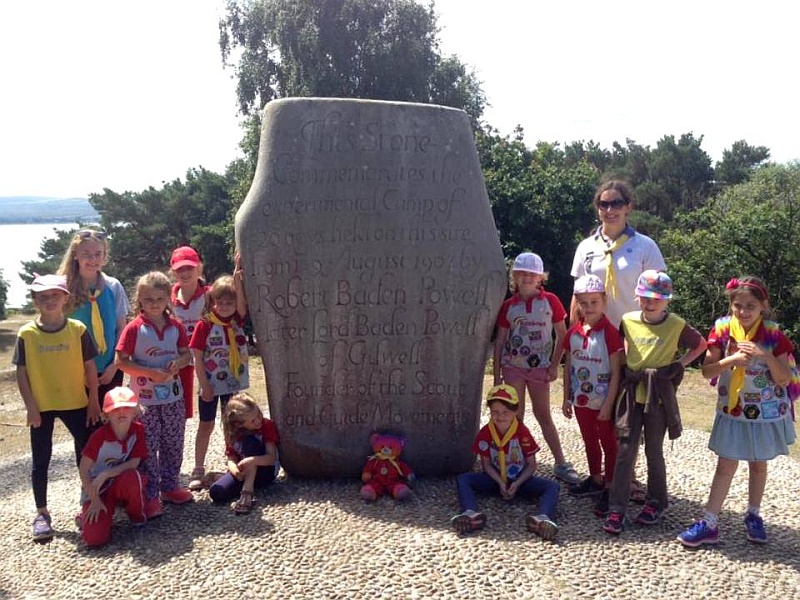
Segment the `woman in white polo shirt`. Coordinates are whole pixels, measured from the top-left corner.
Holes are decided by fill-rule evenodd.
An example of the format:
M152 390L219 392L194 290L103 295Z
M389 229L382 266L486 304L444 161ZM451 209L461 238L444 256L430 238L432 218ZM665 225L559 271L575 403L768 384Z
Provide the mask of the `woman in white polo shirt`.
M661 251L651 238L634 230L626 221L634 206L632 193L627 183L620 180L610 180L598 186L594 198L594 204L601 225L588 237L580 243L575 253L571 273L575 279L591 273L604 281L607 295L607 317L615 327L619 327L623 313L639 310L634 292L638 278L647 269L664 271L666 267ZM574 297L570 309L570 323L576 322L577 315Z

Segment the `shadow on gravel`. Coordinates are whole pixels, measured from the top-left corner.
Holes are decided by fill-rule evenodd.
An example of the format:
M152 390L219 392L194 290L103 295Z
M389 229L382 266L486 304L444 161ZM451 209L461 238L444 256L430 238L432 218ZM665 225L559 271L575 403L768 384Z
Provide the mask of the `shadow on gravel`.
M623 544L631 547L631 552L645 544L667 544L675 553L720 552L732 560L763 564L783 564L800 571L800 530L772 525L766 515L769 544L754 544L746 539L742 514L723 510L720 523L721 542L715 547L710 545L696 550L683 548L674 538L704 512L704 503L670 497L670 507L659 524L652 526L642 526L633 522L642 505L629 503L626 530L618 538L602 531L602 521L593 514L593 499L571 497L562 485L558 520L560 528L556 545L582 544ZM429 478L418 480L414 487L414 497L406 503L398 503L386 496L373 503L365 503L359 496L360 482L355 479L325 480L283 479L265 494L265 501L276 506L301 502L317 505L327 503L356 516L382 523L390 523L398 526L451 531L450 518L458 512L455 477L441 479ZM525 529L525 517L533 511L532 506L521 498L507 503L497 496L477 496L481 509L488 517L486 528L469 536L475 538L519 542L544 551L549 545Z
M274 529L272 523L261 519L262 499L249 515L235 516L227 506L217 506L203 500L178 506L164 504L164 515L147 523L144 527L133 527L118 508L112 535L112 541L104 547L94 549L86 547L81 541L77 532L73 534L77 550L84 557L112 557L127 553L136 563L152 568L161 566L177 557L191 553L199 538L216 538L233 532L240 537L268 537Z
M119 510L110 544L100 549L85 549L76 531L57 534L70 540L82 555L111 557L120 553L128 554L139 564L156 567L191 551L199 543L213 544L216 537L230 535L268 539L275 531L274 524L264 516L279 520L282 506L306 504L311 518L328 520L337 518L336 511L341 510L375 524L415 528L424 536L427 530L451 532L450 518L458 512L455 478L424 478L415 482L413 499L401 504L386 496L373 503L366 503L358 496L361 484L357 479L311 480L283 476L265 490L256 491L257 503L250 515L235 515L226 505L213 505L205 491L196 496L196 502L181 506L165 505L165 515L142 528L133 528ZM674 538L704 512L704 503L671 496L669 509L659 524L647 528L632 522L641 506L629 503L627 528L619 537L611 536L602 531L602 521L593 515L593 499L571 497L562 485L557 523L561 526L555 545L590 544L601 548L609 543L630 546L632 554L641 551L642 546L657 545L675 554L690 557L696 552L718 552L732 560L767 566L771 564L787 565L800 573L800 530L771 524L769 514L764 514L770 543L760 545L747 541L741 513L723 510L720 525L721 542L717 545L693 549L682 548ZM496 496L479 496L480 509L488 516L486 528L469 536L478 539L519 542L534 551L546 551L550 545L525 530L525 518L534 508L522 498L507 502ZM0 474L7 491L29 490L30 458L0 466ZM69 452L55 455L51 467L51 478L75 478L75 496L78 492L77 470ZM540 473L550 475L549 465L542 465ZM778 480L768 482L767 497L770 485L781 485Z

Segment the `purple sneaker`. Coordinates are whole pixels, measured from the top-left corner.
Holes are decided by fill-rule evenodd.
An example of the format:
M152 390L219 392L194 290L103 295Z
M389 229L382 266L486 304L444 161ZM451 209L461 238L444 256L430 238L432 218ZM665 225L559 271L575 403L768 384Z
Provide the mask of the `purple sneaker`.
M719 534L718 527L711 528L705 520L698 520L691 526L678 535L676 539L687 547L697 547L706 544L717 544L719 541Z
M51 523L51 516L48 514L39 513L34 519L32 525L32 536L34 541L42 543L48 542L54 537L54 532Z

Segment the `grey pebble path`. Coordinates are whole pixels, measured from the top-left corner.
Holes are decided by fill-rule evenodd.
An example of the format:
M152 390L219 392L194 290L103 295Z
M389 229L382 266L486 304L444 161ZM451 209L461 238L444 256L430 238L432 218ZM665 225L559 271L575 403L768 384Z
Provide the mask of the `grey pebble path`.
M686 550L674 538L702 512L716 461L706 446L708 433L688 430L673 446L666 445L671 506L661 524L649 529L631 524L619 538L608 537L591 511L591 500L570 498L562 486L558 543L547 543L525 531L524 518L530 509L518 500L509 504L489 496L481 504L489 519L486 529L469 537L457 537L448 524L457 507L454 478L418 481L415 500L401 506L385 498L371 506L360 501L357 481L308 481L281 478L270 490L260 493L253 513L237 517L226 507L214 506L204 491L190 505L166 507L164 516L140 529L133 529L119 510L111 544L95 551L83 547L73 523L78 497L78 480L68 443L58 446L51 469L49 492L56 536L50 544L38 545L29 538L34 506L29 484L30 456L0 464L3 498L0 508L1 539L0 598L301 598L306 599L429 598L750 598L787 600L800 597L800 463L785 456L771 462L762 511L771 540L762 547L746 541L742 519L747 497L747 468L740 465L721 519L721 544L713 549ZM553 411L566 453L580 471L585 471L585 457L576 423ZM188 421L184 476L191 470L196 419ZM552 460L535 424L532 428L543 449L539 454L540 474L551 474ZM217 426L209 456L220 457L223 443ZM638 505L631 505L629 515L635 516Z

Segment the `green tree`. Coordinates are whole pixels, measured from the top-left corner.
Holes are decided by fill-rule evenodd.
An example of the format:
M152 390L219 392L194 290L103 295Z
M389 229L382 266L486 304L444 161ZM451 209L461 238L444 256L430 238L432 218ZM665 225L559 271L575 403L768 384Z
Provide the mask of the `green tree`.
M596 151L592 153L592 163L598 166L602 165L603 178L624 178L633 186L636 198L637 208L654 216L655 220L641 219L651 231L655 231L671 221L677 213L694 209L705 203L714 190L714 173L709 155L701 148L703 137L695 138L692 133L681 134L677 141L673 135L667 135L660 139L654 149L638 144L634 140L626 139L625 145L614 142L607 161L602 161L603 155Z
M735 185L749 180L754 170L768 161L770 154L769 149L763 146L751 146L744 140L740 140L733 143L730 149L724 149L722 160L716 163L714 171L714 176L717 184L721 186Z
M172 250L177 246L190 245L198 249L203 259L206 276L210 279L232 270L232 203L229 190L232 182L226 177L200 168L187 171L186 181L176 180L165 184L161 190L150 188L139 193L127 192L120 194L108 189L90 196L89 201L101 215L101 226L110 235L111 245L109 271L130 288L141 274L154 269L161 270L168 268Z
M151 270L164 270L168 268L172 249L182 245L190 245L198 250L203 258L205 275L208 280L232 271L233 247L233 217L234 205L231 195L234 180L229 176L220 175L202 168L188 170L185 181L177 179L164 185L161 189L149 188L141 192L118 193L106 188L102 193L90 195L89 201L100 215L99 227L108 233L110 247L109 262L105 270L119 279L130 290L139 276ZM24 262L20 277L27 282L33 281L33 273L55 273L76 230L54 230L55 237L43 239L37 260Z
M712 187L714 174L711 164L711 158L701 147L703 136L696 138L691 133L681 135L678 141L671 135L664 136L657 144L655 149L649 154L649 169L650 179L661 187L667 197L672 199L674 206L669 214L662 215L666 220L670 220L675 210L690 210L698 207L709 197Z
M649 168L650 150L649 146L643 146L628 138L625 146L615 141L612 145L610 165L604 173L604 178L624 178L634 187L650 179Z
M278 98L298 96L342 97L437 103L464 109L477 126L481 117L486 101L476 76L454 56L445 57L439 52L437 18L434 8L410 0L229 0L225 17L220 22L220 47L225 64L236 54L238 61L234 67L240 111L245 115L260 111L268 101Z
M612 152L603 148L596 142L591 140L586 143L582 141L574 142L565 145L564 152L566 163L570 166L574 166L580 163L585 162L594 166L598 172L602 173L608 170L612 165Z
M78 223L76 227L68 230L54 228L54 237L50 238L45 238L41 243L37 260L27 261L22 261L22 270L18 276L29 285L36 274L52 274L57 272L62 258L67 249L74 234L82 225Z
M591 202L599 174L596 168L587 161L568 160L557 144L540 143L533 149L527 148L522 140L522 130L518 128L513 137L503 137L492 131L477 133L477 143L489 197L505 256L510 260L520 252L530 250L541 255L550 274L548 287L564 300L570 297L572 289L571 264L577 242L589 232L594 219Z
M733 276L752 274L762 277L769 287L774 315L795 341L800 340L800 267L794 242L800 235L800 163L773 165L755 171L750 181L729 188L709 201L707 205L680 219L676 227L667 232L659 241L671 273L675 275L677 294L675 304L676 311L697 326L707 330L714 318L727 311L727 303L723 295L725 283Z

